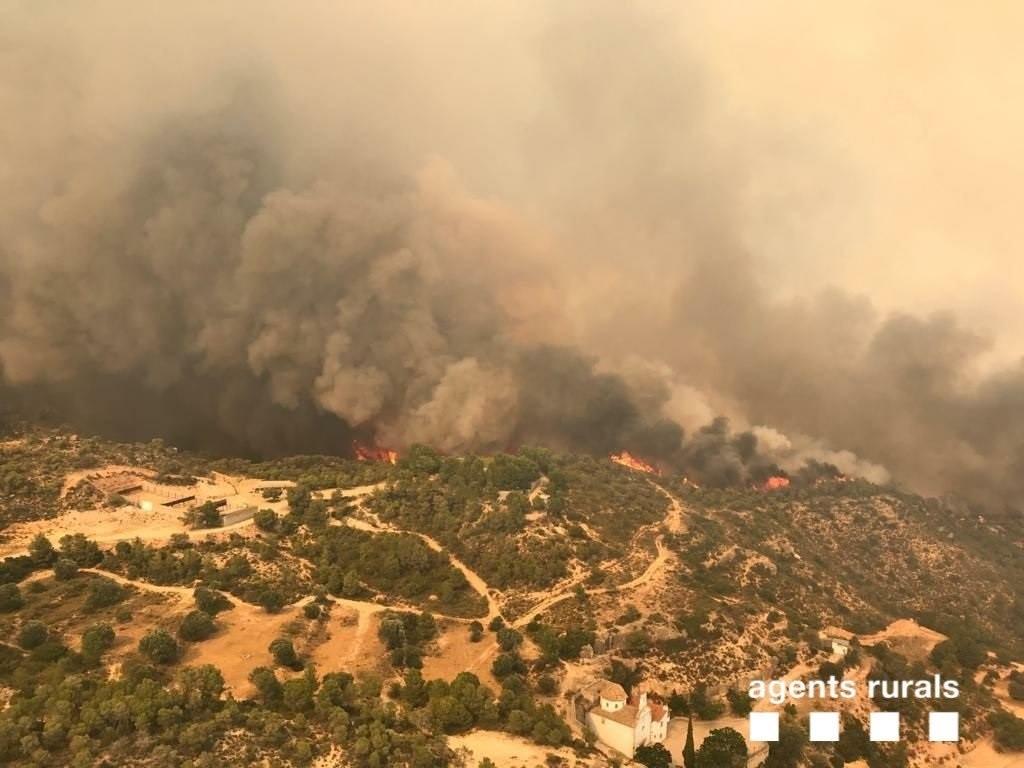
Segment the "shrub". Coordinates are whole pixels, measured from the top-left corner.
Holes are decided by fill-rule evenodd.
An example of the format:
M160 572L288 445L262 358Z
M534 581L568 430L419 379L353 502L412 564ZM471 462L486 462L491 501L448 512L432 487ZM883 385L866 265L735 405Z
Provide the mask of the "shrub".
M268 509L260 509L253 516L254 523L258 529L268 532L277 530L277 525L278 517L274 510Z
M19 609L24 606L24 601L20 591L16 584L4 584L0 586L0 612L11 612Z
M53 562L57 555L56 551L49 539L41 533L33 538L29 545L29 554L31 558L36 565L45 567L49 565Z
M249 680L257 689L265 705L272 707L279 705L283 698L283 687L273 671L266 667L261 666L253 669L249 675Z
M707 688L705 684L698 684L690 698L690 703L694 713L700 720L714 720L721 716L725 708L722 702L711 698L707 692Z
M115 638L114 630L108 624L95 624L86 629L82 636L81 649L82 655L91 663L97 662L104 652L108 650L113 645Z
M31 650L37 648L47 641L49 634L47 627L41 622L33 620L24 624L19 632L17 639L18 645L26 650Z
M713 729L701 744L696 756L696 761L698 768L741 768L747 764L747 747L743 736L731 728Z
M155 629L143 637L139 643L139 651L152 662L165 665L173 663L179 656L180 650L177 642L169 633L161 629Z
M537 689L541 694L550 696L555 694L558 690L558 683L551 675L542 675L537 682Z
M103 559L103 554L96 543L90 540L82 534L64 535L59 541L61 556L69 558L76 562L81 567L96 567Z
M730 689L727 693L727 698L731 712L738 717L745 717L750 714L752 707L752 700L746 692Z
M301 669L302 665L298 658L291 640L283 637L273 640L269 646L269 650L278 665L288 667L294 669Z
M1019 718L1012 714L1004 711L1000 711L989 715L989 721L993 728L995 741L1002 749L1014 751L1024 750L1024 719Z
M636 748L634 760L647 768L671 768L671 753L661 744L652 744Z
M48 639L32 651L31 655L33 660L44 663L52 663L57 661L66 655L68 650L63 644L54 639Z
M86 601L86 608L92 610L112 606L122 601L127 595L127 590L119 584L110 580L101 578L91 583Z
M509 628L500 628L496 634L498 643L502 651L506 652L510 652L516 649L522 642L522 635L516 630Z
M76 576L78 572L78 565L73 559L62 557L56 560L53 567L54 575L57 580L64 581L70 580Z
M216 630L216 626L211 616L200 610L193 610L184 617L178 630L179 637L188 641L201 641L211 636Z
M501 679L513 674L524 674L526 670L525 665L520 657L515 653L501 653L495 660L492 665L492 673L495 678Z
M215 616L220 612L232 608L233 604L229 599L219 592L199 585L194 591L193 594L196 606L199 610L211 616Z
M616 618L615 623L620 626L634 622L642 618L642 615L635 606L629 604L623 614Z
M284 599L280 593L273 589L266 589L259 597L259 603L267 613L275 613L281 610L284 605Z
M182 519L185 524L194 529L207 529L221 527L223 523L221 515L216 504L212 501L207 501L197 507L193 507L186 512Z
M318 619L321 614L321 607L315 603L308 603L303 608L303 612L306 618L313 620Z

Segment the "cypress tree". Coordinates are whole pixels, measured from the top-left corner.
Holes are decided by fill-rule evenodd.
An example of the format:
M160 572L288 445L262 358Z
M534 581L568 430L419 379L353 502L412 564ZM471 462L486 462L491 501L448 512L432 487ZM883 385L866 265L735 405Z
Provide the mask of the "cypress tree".
M696 755L694 743L693 731L692 712L688 718L688 725L685 743L683 750L683 764L685 768L696 768Z

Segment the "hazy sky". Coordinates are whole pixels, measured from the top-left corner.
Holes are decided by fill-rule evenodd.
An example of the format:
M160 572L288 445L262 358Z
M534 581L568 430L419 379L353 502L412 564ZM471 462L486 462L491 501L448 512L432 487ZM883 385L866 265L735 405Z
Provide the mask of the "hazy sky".
M53 386L52 400L98 425L124 417L116 403L138 395L153 416L197 405L181 434L215 425L240 442L308 450L307 431L361 430L399 444L420 438L450 450L496 449L531 438L604 449L628 438L688 457L710 439L733 451L722 432L680 444L658 421L671 418L693 435L715 413L730 416L738 429L760 427L760 446L786 467L817 457L878 479L887 469L925 490L998 485L1001 499L1024 489L1023 269L1015 253L1023 227L1014 186L1024 168L1024 64L1018 40L1024 9L1020 4L745 2L447 2L443 3L95 2L76 4L0 0L0 326L0 386ZM168 424L128 422L140 434L170 434ZM567 358L536 352L537 344L563 345ZM559 386L564 397L555 408L540 395Z
M809 234L815 248L797 251L802 263L788 277L797 283L834 281L890 307L955 308L974 321L999 332L1006 352L1021 355L1024 288L1019 185L1024 175L1024 107L1024 58L1017 34L1024 24L1024 6L1013 1L978 4L875 1L835 4L789 0L783 3L752 1L699 3L684 34L705 65L721 109L754 122L774 121L797 148L809 141L819 145L841 172L809 193L810 216L792 223L798 238ZM823 197L826 210L814 206Z

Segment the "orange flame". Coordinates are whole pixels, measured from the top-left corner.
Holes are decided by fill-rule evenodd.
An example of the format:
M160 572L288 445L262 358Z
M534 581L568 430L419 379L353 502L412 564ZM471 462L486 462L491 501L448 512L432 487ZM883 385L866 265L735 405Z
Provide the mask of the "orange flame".
M610 455L610 460L618 464L633 470L656 475L661 474L655 467L639 458L632 455L628 451L623 451L619 453Z
M362 461L368 461L387 462L391 464L396 464L399 456L396 451L385 448L374 446L369 446L354 442L353 447L357 460Z
M769 491L777 490L785 488L790 485L790 478L783 476L771 476L762 486L762 490Z

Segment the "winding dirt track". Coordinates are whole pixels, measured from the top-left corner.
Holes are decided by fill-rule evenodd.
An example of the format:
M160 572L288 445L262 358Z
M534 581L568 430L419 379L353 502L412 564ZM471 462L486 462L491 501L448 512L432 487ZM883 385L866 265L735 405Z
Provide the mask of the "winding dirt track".
M446 555L452 566L462 572L473 589L487 601L488 613L486 617L475 619L467 619L459 617L444 617L462 621L470 621L477 620L486 622L500 614L500 609L494 596L494 592L482 577L448 551L436 540L428 535L412 531L408 531L389 526L377 526L365 521L349 517L345 522L348 526L356 529L374 533L406 534L418 537L432 550Z
M663 571L674 556L665 544L663 534L659 534L655 541L657 552L656 556L640 575L626 583L610 587L596 587L585 590L587 595L598 595L628 591L648 583ZM536 618L554 606L574 595L576 587L586 578L581 576L566 585L559 591L543 599L514 621L511 625L518 630L525 627ZM662 521L640 529L634 535L634 539L649 528L660 527L672 534L677 534L685 531L682 506L678 499L657 483L649 481L656 488L669 500L669 506ZM481 653L474 662L469 671L480 673L496 654L497 644L492 644Z
M587 595L598 595L628 591L649 583L663 571L674 556L664 543L664 532L678 534L685 530L682 507L679 500L654 481L650 481L670 502L664 519L637 531L633 541L647 529L661 528L655 542L657 554L642 573L626 583L609 587L596 587L585 590ZM480 619L434 614L440 619L467 624L475 620L486 622L500 614L496 591L478 574L442 546L440 542L428 535L387 526L380 526L350 517L344 522L351 527L375 533L403 533L417 536L436 552L446 554L452 566L461 571L474 590L486 599L488 607L487 617ZM346 655L350 661L360 657L371 629L373 616L387 610L405 611L418 610L408 605L382 603L336 598L335 603L356 612L357 618L357 629L354 642ZM194 586L163 586L129 578L96 568L83 568L82 571L103 576L123 585L161 594L173 595L183 600L192 600ZM556 593L546 596L513 622L512 627L522 628L549 609L572 596L584 577L580 576L566 584ZM491 643L470 666L470 672L483 670L497 652L497 643ZM345 495L360 496L373 491L379 486L366 486L341 492ZM312 600L313 596L306 596L291 606L289 610L300 608ZM224 594L236 606L251 607L231 595Z
M657 553L655 558L640 575L625 583L609 587L596 587L585 590L587 595L598 595L631 590L648 583L663 570L674 555L665 545L663 535L659 534L655 541ZM581 578L571 583L560 591L544 599L516 620L512 626L518 628L525 627L535 618L554 606L572 596L576 586L583 580ZM670 533L675 534L683 532L685 528L682 518L682 507L680 501L658 484L651 481L652 485L668 498L669 504L665 518L655 525L662 527ZM646 526L636 532L636 536L652 526Z

